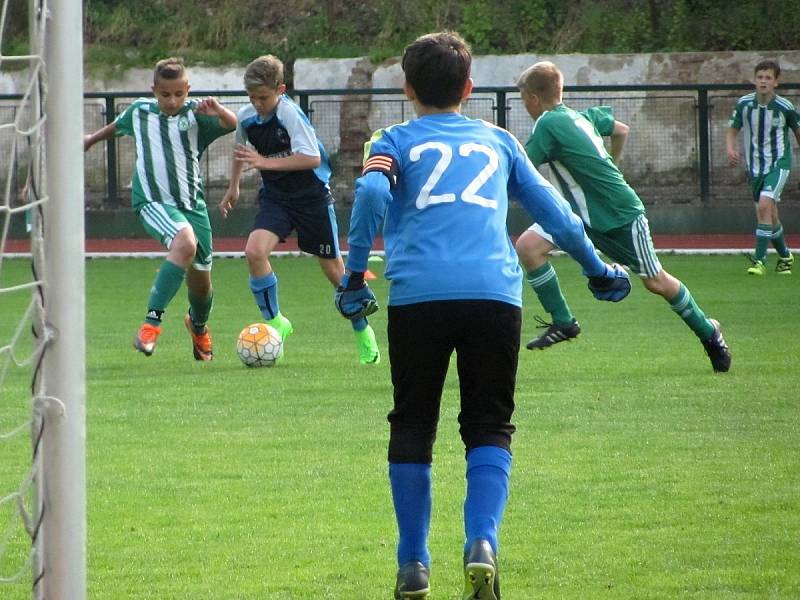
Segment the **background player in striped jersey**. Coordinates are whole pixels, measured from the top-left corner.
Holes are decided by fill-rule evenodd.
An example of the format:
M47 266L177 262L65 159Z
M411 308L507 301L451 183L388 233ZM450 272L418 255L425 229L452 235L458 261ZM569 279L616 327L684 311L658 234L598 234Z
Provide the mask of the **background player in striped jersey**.
M619 301L631 291L628 276L620 267L604 265L564 199L536 172L518 141L505 129L460 115L460 106L472 91L470 48L456 33L444 32L420 37L406 49L402 62L405 95L413 102L418 118L376 132L366 145L364 173L357 181L349 238L348 270L335 297L338 310L350 319L377 309L374 296L364 280L368 256L382 220L386 257L386 277L390 284L388 304L388 338L395 406L390 413L389 476L399 533L395 599L428 598L430 555L427 542L431 511L431 466L443 388L451 356L455 350L461 395L459 419L461 437L466 450L466 496L464 506L464 599L496 600L500 595L497 567L498 531L507 499L511 461L512 418L521 322L522 273L506 225L510 194L553 233L561 246L581 264L598 299Z
M239 111L236 137L238 144L234 152L231 181L219 207L224 218L238 201L240 177L244 169L259 169L263 183L258 195L259 207L245 250L249 271L249 285L260 311L266 322L276 328L285 340L293 331L292 323L280 312L277 277L269 260L272 251L295 229L300 249L317 257L324 274L334 287L338 286L344 273L344 266L339 249L338 230L331 192L328 185L331 172L328 157L310 122L299 106L285 94L283 63L275 56L265 55L254 60L247 66L244 76L244 84L251 102ZM365 316L352 321L359 353L359 361L363 364L377 364L380 360L380 354L373 331Z
M730 368L730 354L717 321L707 318L683 283L663 269L654 249L643 204L635 192L627 183L616 165L628 132L628 126L615 120L609 107L596 107L579 114L562 103L563 75L552 62L543 61L535 64L524 71L518 81L523 103L535 123L525 148L534 165L548 164L556 184L584 223L587 233L597 247L609 257L639 274L647 290L664 298L672 309L701 340L715 372L724 372ZM553 324L545 324L548 330L526 346L530 349L542 349L577 336L581 331L562 294L556 273L548 259L555 243L546 225L535 223L517 239L516 249L528 273L527 278L543 306L552 316ZM603 136L611 136L611 155L605 148Z
M199 159L207 147L217 138L236 129L236 115L211 97L200 100L187 98L190 87L186 70L181 58L167 58L156 63L152 88L155 99L139 98L110 124L84 137L84 149L88 150L96 142L123 135L133 136L136 147L136 162L132 180L132 206L147 232L167 248L168 252L151 287L145 319L134 340L134 347L147 356L152 355L159 335L164 312L186 278L190 308L184 320L192 339L195 360L207 361L213 358L212 342L207 323L213 301L211 277L212 257L212 233L208 216Z
M742 157L735 145L739 131L743 130L744 163L756 205L757 227L755 233L756 242L753 263L747 272L754 275L764 275L766 271L767 246L771 240L779 256L776 266L777 274L790 275L794 259L786 245L783 228L779 218L778 205L792 165L790 134L791 129L800 145L800 114L790 101L776 94L780 72L780 65L771 59L757 63L754 70L756 91L739 98L730 119L726 140L728 162L733 166L742 164Z

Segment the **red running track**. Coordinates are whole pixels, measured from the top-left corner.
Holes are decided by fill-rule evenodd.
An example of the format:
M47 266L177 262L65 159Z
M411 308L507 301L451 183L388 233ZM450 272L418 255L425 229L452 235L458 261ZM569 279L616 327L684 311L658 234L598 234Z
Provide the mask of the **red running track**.
M683 249L738 249L745 250L754 248L754 236L750 234L715 234L693 235L653 235L656 250ZM159 252L164 250L157 242L149 238L135 239L87 239L85 249L87 253L122 253ZM246 238L214 238L215 252L243 252ZM5 253L21 253L29 251L29 241L25 239L6 240ZM296 239L292 238L278 246L277 251L298 251ZM800 247L800 234L789 234L786 241L792 249ZM383 250L382 239L377 239L373 249ZM341 247L344 251L347 247L346 239L341 239Z

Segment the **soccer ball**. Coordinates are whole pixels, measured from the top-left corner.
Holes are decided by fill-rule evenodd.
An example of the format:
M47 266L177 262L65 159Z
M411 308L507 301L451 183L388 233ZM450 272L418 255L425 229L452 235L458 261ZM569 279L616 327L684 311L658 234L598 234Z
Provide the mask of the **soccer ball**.
M275 328L263 323L254 323L244 328L238 336L236 348L238 356L247 367L272 367L283 354L283 342L280 334Z

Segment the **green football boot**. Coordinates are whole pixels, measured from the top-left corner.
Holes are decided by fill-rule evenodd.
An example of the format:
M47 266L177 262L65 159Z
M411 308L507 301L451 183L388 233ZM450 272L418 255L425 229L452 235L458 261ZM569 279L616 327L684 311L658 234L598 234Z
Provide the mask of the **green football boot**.
M776 273L782 275L791 275L791 270L793 265L794 259L793 255L790 254L788 257L779 257L775 269Z
M378 364L380 361L380 353L374 331L370 325L367 325L366 328L360 331L354 331L359 352L359 362L362 364Z
M747 273L751 275L761 276L765 275L766 271L766 267L764 262L758 259L750 258L752 262L752 266L747 269Z
M285 342L288 336L293 333L293 327L290 321L279 312L277 316L270 320L266 321L266 323L275 329L280 333L283 342Z

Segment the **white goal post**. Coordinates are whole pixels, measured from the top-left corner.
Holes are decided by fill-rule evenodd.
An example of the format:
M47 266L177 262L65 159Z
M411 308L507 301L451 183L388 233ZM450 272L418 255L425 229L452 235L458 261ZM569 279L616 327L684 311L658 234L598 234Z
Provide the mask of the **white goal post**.
M43 571L36 575L34 593L37 598L60 600L82 600L86 598L86 501L85 316L83 114L83 32L81 0L50 0L45 2L45 64L47 69L45 104L45 192L50 200L44 204L44 251L46 280L45 311L53 339L44 356L42 375L45 397L57 400L45 403L39 503L42 507L39 547Z
M0 64L18 65L8 72L19 81L20 100L12 108L1 106L0 131L3 196L0 206L0 275L3 271L11 217L27 215L30 229L30 282L10 285L0 278L0 294L28 293L30 300L23 313L4 316L17 319L10 341L0 340L0 386L5 384L3 400L25 393L18 377L5 377L13 367L31 367L28 422L0 431L0 441L9 440L29 427L32 434L29 469L16 491L0 490L0 516L10 515L9 522L0 528L0 559L7 557L11 572L0 572L0 598L23 590L26 570L34 600L85 600L87 592L85 301L83 121L83 4L81 0L0 0ZM11 9L27 8L29 53L2 54L11 44L4 43L3 33L9 24ZM31 551L25 552L16 532L21 522ZM13 403L4 402L7 416ZM28 560L16 560L21 553Z

